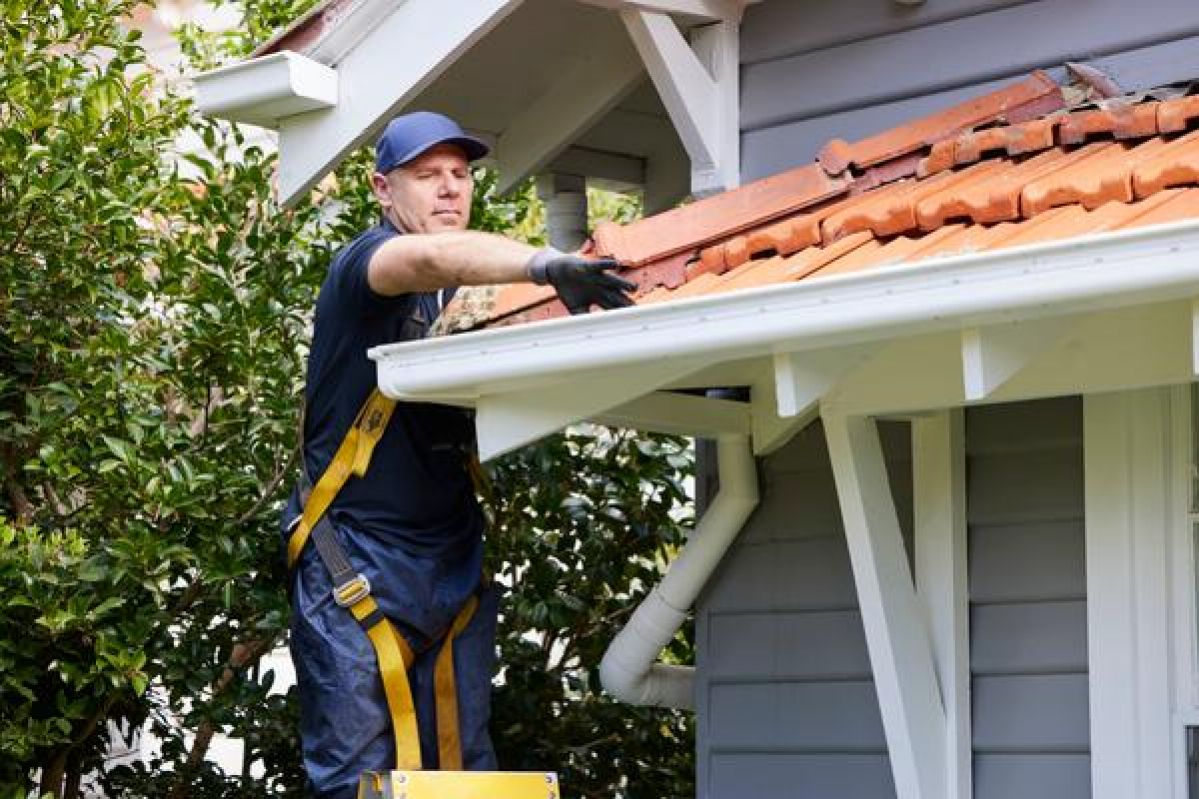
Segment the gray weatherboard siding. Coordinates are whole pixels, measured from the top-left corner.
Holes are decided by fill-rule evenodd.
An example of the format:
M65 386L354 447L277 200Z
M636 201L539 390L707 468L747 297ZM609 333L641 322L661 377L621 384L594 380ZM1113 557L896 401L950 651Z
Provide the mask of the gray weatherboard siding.
M802 799L889 799L895 795L834 485L820 424L802 430L786 447L761 462L763 500L701 598L697 608L698 794L701 799L746 799L757 795ZM979 799L1082 799L1090 795L1080 400L1067 399L970 409L966 416L975 796ZM912 520L909 427L893 423L881 426L892 489L910 555Z
M746 9L741 36L741 87L742 181L748 181L809 162L829 138L859 139L987 91L1042 67L1061 80L1065 61L1086 61L1107 71L1126 91L1199 77L1199 1L1185 0L1025 0L929 0L916 6L885 0L767 0Z

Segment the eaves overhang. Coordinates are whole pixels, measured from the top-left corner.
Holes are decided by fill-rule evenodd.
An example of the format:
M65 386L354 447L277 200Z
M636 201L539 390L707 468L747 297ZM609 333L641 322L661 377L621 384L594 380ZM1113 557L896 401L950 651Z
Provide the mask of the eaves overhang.
M1199 295L1199 223L1191 221L990 252L955 256L784 285L373 348L368 355L377 362L379 386L386 395L406 400L451 402L476 408L482 454L490 457L582 419L600 419L614 409L624 409L624 422L639 426L629 404L680 387L751 385L755 394L743 422L752 428L758 452L770 451L788 429L826 403L870 414L904 413L960 405L1190 381L1195 376L1192 298ZM715 417L697 413L697 429Z

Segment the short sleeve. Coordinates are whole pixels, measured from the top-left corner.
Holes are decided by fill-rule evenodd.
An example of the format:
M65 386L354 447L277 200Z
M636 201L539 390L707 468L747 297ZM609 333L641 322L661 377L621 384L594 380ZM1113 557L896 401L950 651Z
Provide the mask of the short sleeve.
M339 305L357 309L363 312L392 311L412 305L414 295L385 296L377 293L369 286L368 273L369 263L376 251L388 240L398 234L380 226L363 233L344 248L334 259L328 281L335 289L339 299Z

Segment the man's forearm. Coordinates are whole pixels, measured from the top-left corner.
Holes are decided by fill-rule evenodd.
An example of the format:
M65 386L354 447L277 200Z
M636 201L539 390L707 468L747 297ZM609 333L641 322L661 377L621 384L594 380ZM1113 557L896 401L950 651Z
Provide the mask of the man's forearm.
M474 231L450 232L399 236L389 240L374 254L369 267L369 281L372 289L380 294L393 295L414 291L429 291L454 286L519 282L529 280L526 269L530 258L537 252L537 248L499 235Z

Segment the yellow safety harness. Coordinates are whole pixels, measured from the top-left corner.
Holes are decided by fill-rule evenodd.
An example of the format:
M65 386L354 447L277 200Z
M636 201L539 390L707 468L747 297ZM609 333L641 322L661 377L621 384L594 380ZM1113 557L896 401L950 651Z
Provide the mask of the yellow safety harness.
M350 476L362 477L366 473L374 449L386 429L396 403L376 389L369 395L330 463L314 486L306 483L301 492L302 510L288 541L288 566L293 570L310 537L332 576L334 601L351 612L366 633L376 652L395 738L397 770L419 770L423 767L414 701L408 677L416 653L392 622L384 616L371 596L368 578L353 569L325 513ZM453 642L470 621L479 603L473 595L451 624L435 663L434 674L439 761L442 770L462 770L462 758L456 688L453 663ZM477 459L467 465L476 480Z

